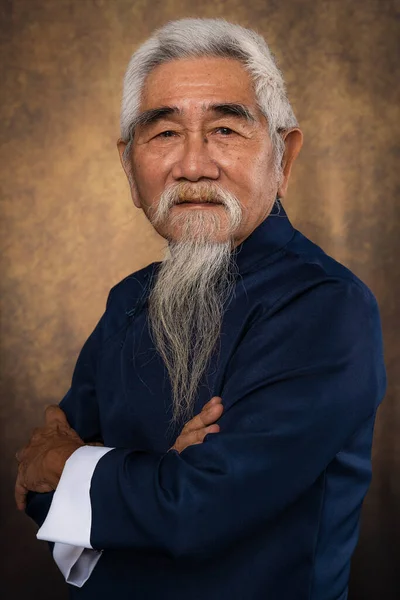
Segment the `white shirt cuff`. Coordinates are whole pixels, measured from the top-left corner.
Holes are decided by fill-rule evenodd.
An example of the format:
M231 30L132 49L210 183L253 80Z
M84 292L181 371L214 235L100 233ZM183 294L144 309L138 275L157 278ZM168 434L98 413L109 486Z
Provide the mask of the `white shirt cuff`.
M101 556L102 552L96 550L73 546L56 542L53 549L53 558L65 578L66 582L77 587L82 587L89 578L92 572Z
M113 448L90 446L83 446L75 451L66 462L63 472L56 490L47 516L37 534L37 539L55 542L59 542L72 546L91 549L90 539L92 515L90 497L90 486L93 473L99 460Z

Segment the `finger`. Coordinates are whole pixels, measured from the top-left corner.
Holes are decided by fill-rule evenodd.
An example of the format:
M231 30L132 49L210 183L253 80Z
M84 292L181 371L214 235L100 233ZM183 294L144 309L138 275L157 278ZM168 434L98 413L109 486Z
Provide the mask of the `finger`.
M204 405L201 412L192 419L186 423L185 428L190 431L203 427L211 423L219 418L222 413L220 409L221 406L223 411L222 398L218 397L214 397Z
M222 398L217 396L215 396L211 398L211 400L206 404L213 405L218 403L222 403Z
M15 499L18 510L24 510L26 506L26 498L28 491L28 490L23 484L21 480L20 476L18 476L17 479L15 486Z
M218 424L215 424L211 425L205 429L205 435L209 434L210 433L216 433L220 432L220 427Z
M205 436L210 433L216 433L220 431L220 427L218 424L214 424L197 431L196 434L196 441L204 441Z
M187 423L183 429L183 432L186 433L200 429L213 423L221 417L223 410L223 405L221 403L210 405L204 409L197 415Z
M41 428L37 427L32 431L31 438L31 442L33 442L37 441L42 438L44 428Z
M213 396L203 407L202 410L205 410L211 406L222 403L222 398L217 396Z
M216 423L207 427L204 427L185 434L181 434L180 438L182 443L186 446L192 445L197 442L202 442L205 436L209 433L215 433L219 432L220 427Z
M200 439L189 444L189 443L182 444L182 447L180 451L181 453L181 451L189 446L201 444L203 443L205 435L209 434L218 433L219 431L219 427L218 425L214 425L210 427L218 427L218 430L212 431L207 431L202 435L202 439Z
M38 483L35 485L35 489L33 491L42 493L49 492L53 491L55 489L49 484L44 482L42 483Z
M219 433L220 429L219 425L215 424L208 426L201 429L198 429L189 433L180 435L171 449L175 449L180 452L189 446L198 444L202 443L206 435L210 433Z
M18 463L19 463L23 460L23 456L27 446L24 446L24 447L20 449L16 452L15 457Z
M45 421L46 425L53 425L58 424L65 425L69 426L65 413L60 409L58 405L48 405L45 410Z
M221 405L222 401L222 398L215 396L203 406L201 412L192 419L186 423L186 426L190 424L190 428L193 429L193 424L196 428L197 424L199 427L203 426L202 420L197 418L198 417L203 413L203 417L205 413L205 412L217 405Z

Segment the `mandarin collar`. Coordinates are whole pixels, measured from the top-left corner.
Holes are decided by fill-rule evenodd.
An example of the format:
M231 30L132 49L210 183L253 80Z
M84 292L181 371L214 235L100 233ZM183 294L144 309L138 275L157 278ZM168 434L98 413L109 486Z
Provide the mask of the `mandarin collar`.
M280 200L277 199L270 214L234 251L235 259L240 275L252 270L257 263L271 256L280 250L290 241L296 231L290 222Z

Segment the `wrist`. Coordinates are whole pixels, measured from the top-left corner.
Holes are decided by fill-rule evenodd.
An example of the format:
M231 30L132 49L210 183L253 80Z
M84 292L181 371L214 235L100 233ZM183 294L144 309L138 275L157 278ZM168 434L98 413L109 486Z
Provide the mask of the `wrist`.
M58 484L67 461L75 451L85 445L82 443L74 442L67 444L69 445L50 450L47 455L46 466L47 475L50 483L56 488Z

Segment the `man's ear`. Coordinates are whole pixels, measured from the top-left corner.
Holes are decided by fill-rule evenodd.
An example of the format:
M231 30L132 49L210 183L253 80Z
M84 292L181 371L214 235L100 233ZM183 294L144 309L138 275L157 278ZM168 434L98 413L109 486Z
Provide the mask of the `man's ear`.
M282 171L283 175L281 184L279 185L278 192L278 197L284 197L286 193L292 166L296 158L299 153L303 143L303 132L297 127L293 127L282 132L282 137L285 143L285 150L282 162Z
M134 205L138 208L142 208L140 202L136 184L133 177L132 166L131 162L130 157L124 158L124 152L128 144L120 138L117 142L117 146L120 158L121 164L127 177L131 193L132 198Z

